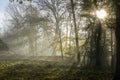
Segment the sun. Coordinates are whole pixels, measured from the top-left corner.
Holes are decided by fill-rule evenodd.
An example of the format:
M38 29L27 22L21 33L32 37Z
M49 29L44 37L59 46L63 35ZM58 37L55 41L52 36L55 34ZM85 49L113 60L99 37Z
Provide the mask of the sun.
M107 12L103 9L96 11L96 15L99 19L103 19L107 16Z

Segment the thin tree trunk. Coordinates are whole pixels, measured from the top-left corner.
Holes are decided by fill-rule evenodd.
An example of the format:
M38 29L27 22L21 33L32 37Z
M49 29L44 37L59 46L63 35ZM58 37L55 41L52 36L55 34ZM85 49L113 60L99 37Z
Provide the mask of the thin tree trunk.
M75 36L76 46L77 58L77 63L81 62L80 61L80 56L79 47L78 34L78 30L76 25L76 21L74 8L73 0L71 0L71 4L73 17L74 24L75 30Z
M113 34L112 36L113 32L111 28L111 55L113 55Z
M62 60L64 56L63 55L62 43L61 32L60 28L57 22L58 33L59 35L60 46L61 54Z
M111 27L111 67L113 70L114 66L114 60L113 47L113 34L112 36L113 32L113 29Z
M101 67L101 60L100 56L101 58L100 47L101 35L102 28L101 27L101 23L99 22L97 31L97 35L95 36L97 36L96 41L96 64L94 64L98 67Z

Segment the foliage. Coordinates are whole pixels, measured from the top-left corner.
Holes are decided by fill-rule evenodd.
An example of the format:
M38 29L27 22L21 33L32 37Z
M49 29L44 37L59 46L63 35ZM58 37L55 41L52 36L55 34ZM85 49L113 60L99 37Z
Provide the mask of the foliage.
M0 38L0 51L8 51L9 49L6 43L4 43Z

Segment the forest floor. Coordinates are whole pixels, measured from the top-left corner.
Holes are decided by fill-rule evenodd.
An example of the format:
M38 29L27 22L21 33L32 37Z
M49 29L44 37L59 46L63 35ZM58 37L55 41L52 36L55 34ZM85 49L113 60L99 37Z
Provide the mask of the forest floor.
M0 80L112 80L112 76L113 74L110 69L106 70L96 70L93 68L89 68L89 69L87 68L73 67L71 63L69 62L70 63L63 61L55 61L57 60L51 61L47 61L35 59L29 59L17 60L7 59L5 60L0 60Z

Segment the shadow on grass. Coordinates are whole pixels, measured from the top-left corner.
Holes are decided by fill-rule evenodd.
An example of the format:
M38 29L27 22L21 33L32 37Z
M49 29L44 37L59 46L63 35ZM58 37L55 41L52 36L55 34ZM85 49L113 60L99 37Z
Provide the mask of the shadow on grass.
M82 68L83 67L77 67L75 63L74 62L70 68L70 66L66 66L66 64L53 62L45 62L47 61L43 62L44 61L38 62L40 61L32 63L23 61L22 63L12 66L8 67L5 69L0 70L0 80L112 80L112 75L113 75L111 70L109 69L105 70L97 69L92 67L90 68L86 67Z
M112 72L111 68L103 68L103 69L95 67L87 67L89 66L83 67L77 67L77 66L74 62L73 64L68 72L61 74L61 76L59 76L58 80L112 80L113 76L113 70Z

